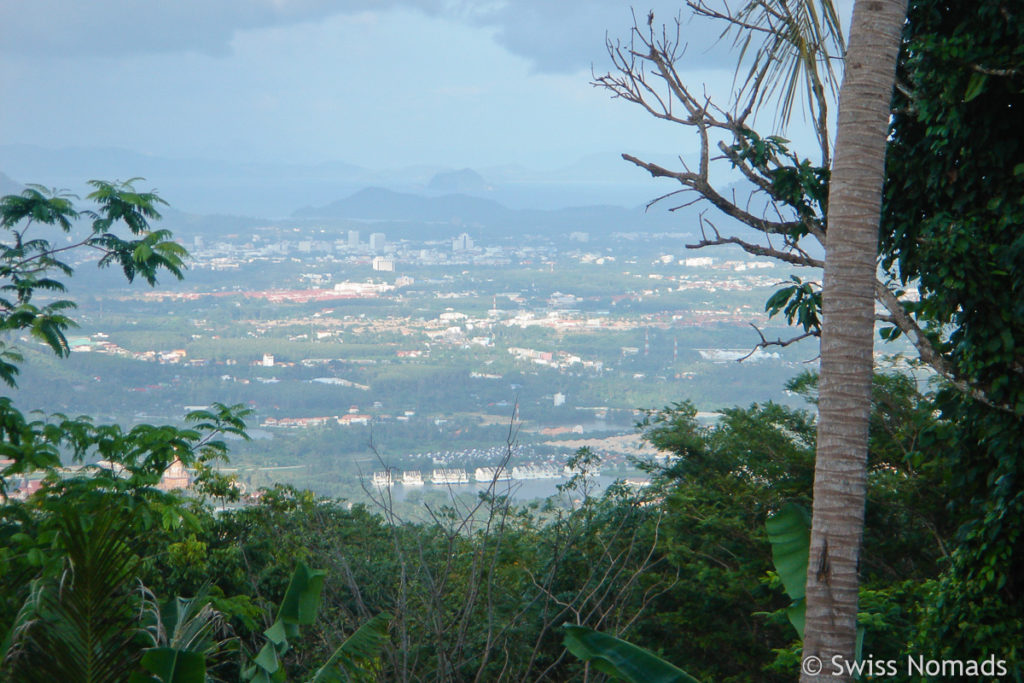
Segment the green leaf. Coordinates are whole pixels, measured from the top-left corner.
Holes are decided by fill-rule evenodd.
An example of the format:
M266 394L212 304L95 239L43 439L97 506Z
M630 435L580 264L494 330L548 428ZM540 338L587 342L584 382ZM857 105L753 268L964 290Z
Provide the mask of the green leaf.
M969 102L976 98L983 92L985 84L987 80L987 75L979 72L974 72L970 77L964 96L964 103Z
M810 536L810 517L805 509L793 503L787 503L766 521L766 528L772 548L773 563L787 593L794 602L786 612L791 622L803 639L804 601L809 558Z
M647 650L610 635L595 631L586 627L569 624L564 624L565 635L563 643L570 652L582 661L591 662L595 669L618 679L632 683L698 683L698 681L684 671Z
M786 610L786 615L802 639L806 620L806 603L804 598L800 598L792 603Z
M328 660L316 673L310 683L330 683L347 680L376 680L376 663L388 641L388 630L390 622L390 616L386 614L379 614L368 621L344 641Z
M39 592L30 596L33 619L27 622L16 646L24 649L28 656L18 658L13 669L3 672L13 680L29 680L25 667L32 667L32 680L74 681L82 680L82 671L90 671L90 681L124 681L137 669L139 649L134 645L139 633L137 621L138 608L137 571L141 562L124 541L132 522L115 508L85 516L75 509L62 510L59 520L59 543L63 545L65 569L60 579L48 578L39 584Z
M288 638L293 639L299 637L299 626L312 624L315 619L326 574L324 570L312 570L301 561L292 576L274 623L264 631L267 642L252 661L254 666L246 671L245 678L251 681L284 680L285 672L280 659L289 648Z
M300 562L292 577L281 605L278 615L278 620L287 623L301 625L309 625L314 622L320 602L321 593L326 575L326 570L312 570L304 563Z
M269 628L264 631L264 635L274 646L287 646L287 635L285 629L284 623L279 619L272 624Z
M253 660L258 669L269 674L273 674L277 672L280 667L280 661L273 643L267 642Z
M793 503L787 503L766 521L766 528L772 548L773 563L791 599L796 600L803 598L805 593L810 541L810 519L805 509Z
M168 647L147 649L141 660L142 668L155 675L155 679L163 683L204 683L206 675L206 663L202 654L195 652L190 652Z

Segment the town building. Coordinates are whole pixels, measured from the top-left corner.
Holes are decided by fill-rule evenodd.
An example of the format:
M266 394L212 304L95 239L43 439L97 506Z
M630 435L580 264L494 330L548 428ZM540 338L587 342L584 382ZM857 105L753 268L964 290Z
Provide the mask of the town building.
M372 259L372 268L374 271L385 272L394 272L395 268L395 264L393 259L386 257L377 256Z

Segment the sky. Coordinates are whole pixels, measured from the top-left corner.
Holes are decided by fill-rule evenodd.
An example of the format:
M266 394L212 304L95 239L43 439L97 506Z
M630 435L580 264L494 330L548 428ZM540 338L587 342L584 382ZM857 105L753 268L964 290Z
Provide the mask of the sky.
M458 168L514 164L547 170L569 165L591 155L625 151L683 154L693 151L693 137L590 85L593 73L609 70L604 37L626 37L633 22L630 6L622 0L117 0L0 0L0 144L24 143L46 147L117 147L158 156L243 161L305 163L341 161L370 168L431 164ZM688 49L681 67L690 78L723 95L731 82L735 58L726 45L716 45L717 26L683 23ZM642 18L651 4L659 21L673 22L680 3L658 0L637 10Z

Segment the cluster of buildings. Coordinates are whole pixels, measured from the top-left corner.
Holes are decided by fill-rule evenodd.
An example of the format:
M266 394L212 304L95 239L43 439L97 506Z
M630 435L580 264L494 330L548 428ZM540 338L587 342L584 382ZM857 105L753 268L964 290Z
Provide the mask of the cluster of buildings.
M11 500L25 500L46 486L46 480L42 472L38 472L28 476L12 477L8 479L6 492L0 490L0 504ZM165 492L190 489L193 480L191 475L180 460L175 459L164 472L154 487ZM116 463L100 459L95 465L74 465L58 468L54 471L61 477L74 477L95 468L110 470L121 477L125 469ZM0 458L0 471L15 463L10 459Z
M278 263L297 258L310 258L322 263L364 264L380 272L391 272L400 264L419 266L468 264L490 266L554 261L558 253L558 241L549 246L519 244L496 246L480 246L467 231L449 239L427 240L388 240L384 232L372 232L364 242L358 229L350 229L339 237L331 238L327 228L313 228L297 234L297 229L288 229L275 226L265 226L245 234L229 234L213 242L197 236L190 247L197 267L218 271L237 270L242 266L266 261Z
M291 429L320 427L335 424L343 426L367 425L373 420L372 416L359 412L358 406L352 406L346 414L338 416L298 417L299 418L285 417L279 418L267 417L259 424L262 428L287 428Z
M88 336L79 336L68 338L68 346L72 352L88 352L121 356L133 359L164 364L180 364L187 363L187 351L183 349L132 351L124 348L110 341L107 334L101 332Z
M566 351L560 350L552 352L548 351L539 351L534 349L517 347L509 347L508 351L515 359L535 364L562 370L574 368L582 368L600 372L604 369L604 361L584 360L579 356Z
M372 477L373 484L378 487L389 487L394 485L413 486L422 486L428 481L435 485L456 485L474 482L485 484L498 481L515 481L568 478L583 473L565 466L560 469L548 464L529 463L509 468L492 466L482 466L475 469L471 480L469 472L463 468L437 468L432 470L425 481L423 474L417 470L408 470L400 472L389 470L375 472ZM595 476L600 473L599 469L593 469L585 473L589 476Z

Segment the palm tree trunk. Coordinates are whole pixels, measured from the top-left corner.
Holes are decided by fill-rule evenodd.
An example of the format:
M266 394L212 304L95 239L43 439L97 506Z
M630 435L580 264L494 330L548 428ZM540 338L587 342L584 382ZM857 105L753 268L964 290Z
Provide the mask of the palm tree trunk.
M823 314L817 455L815 471L812 531L806 595L803 681L852 680L852 675L836 669L845 662L854 663L858 593L858 570L864 515L870 394L873 368L874 285L887 134L896 63L908 0L856 0L839 103L836 149L830 185L823 292Z

